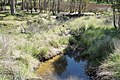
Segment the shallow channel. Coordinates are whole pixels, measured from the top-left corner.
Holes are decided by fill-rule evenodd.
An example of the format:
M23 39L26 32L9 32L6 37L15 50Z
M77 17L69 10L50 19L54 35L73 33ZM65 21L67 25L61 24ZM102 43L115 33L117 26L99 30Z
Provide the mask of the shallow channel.
M36 73L37 71L37 75L43 78L43 80L90 80L90 77L87 75L85 70L87 66L88 62L87 60L79 59L81 58L77 56L65 55L59 55L45 62L41 63L41 64L37 70Z

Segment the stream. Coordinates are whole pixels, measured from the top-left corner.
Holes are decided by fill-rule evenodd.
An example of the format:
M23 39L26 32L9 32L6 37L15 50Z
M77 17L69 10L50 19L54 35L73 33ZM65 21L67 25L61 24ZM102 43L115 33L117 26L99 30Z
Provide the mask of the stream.
M85 72L88 62L88 61L84 59L84 60L79 57L80 56L66 55L59 55L45 62L42 62L40 66L39 67L36 72L38 77L40 77L38 76L42 77L43 80L90 80L90 78L87 74L86 71Z

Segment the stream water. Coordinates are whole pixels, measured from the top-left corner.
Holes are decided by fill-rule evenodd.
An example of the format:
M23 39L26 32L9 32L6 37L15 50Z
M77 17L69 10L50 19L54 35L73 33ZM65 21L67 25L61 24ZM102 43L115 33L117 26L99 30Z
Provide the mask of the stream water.
M36 72L37 72L38 76L40 76L44 79L42 80L90 80L90 78L86 73L85 69L86 69L88 63L87 60L82 60L80 57L68 55L64 55L62 56L61 55L54 57L54 58L42 63L41 64Z

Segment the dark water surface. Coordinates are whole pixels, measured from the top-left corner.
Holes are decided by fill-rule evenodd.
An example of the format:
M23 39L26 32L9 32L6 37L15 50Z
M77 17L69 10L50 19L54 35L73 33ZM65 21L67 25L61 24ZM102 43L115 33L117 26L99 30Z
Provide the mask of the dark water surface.
M81 57L75 56L66 55L60 56L61 55L54 57L54 58L43 63L42 63L37 71L38 76L44 77L42 78L45 80L90 80L90 78L86 73L85 69L86 69L88 63L87 60L83 60L79 58Z

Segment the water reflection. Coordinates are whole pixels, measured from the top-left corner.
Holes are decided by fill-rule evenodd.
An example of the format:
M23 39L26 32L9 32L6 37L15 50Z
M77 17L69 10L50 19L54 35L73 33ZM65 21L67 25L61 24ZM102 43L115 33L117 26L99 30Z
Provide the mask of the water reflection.
M73 80L89 80L89 76L87 75L86 74L85 67L86 69L87 64L87 60L81 60L80 56L73 55L69 54L71 55L58 56L54 57L54 58L43 63L42 63L37 71L38 76L41 76L45 78L48 76L50 76L49 79L45 79L48 80L53 80L52 78L54 77L54 80L66 80L66 79L69 80L69 78L76 78Z
M89 80L89 76L87 76L85 69L87 65L87 60L81 60L79 61L78 57L71 57L71 59L68 55L64 56L67 58L67 64L68 64L65 71L61 74L59 76L61 80L62 78L62 80L67 78L68 79L72 77L73 79L73 77L79 80Z
M58 74L62 74L65 70L66 72L66 68L68 64L67 62L68 62L66 57L62 56L59 58L59 59L54 62L53 63L54 67L55 67L57 75Z
M37 70L36 73L37 71L38 76L46 77L49 76L54 76L54 74L57 78L57 74L61 74L65 71L66 71L67 64L67 60L66 57L64 57L60 55L59 55L55 57L54 58L42 63L41 64Z
M85 60L81 58L79 53L69 53L67 54L68 58L73 58L75 62L79 63L81 60Z

